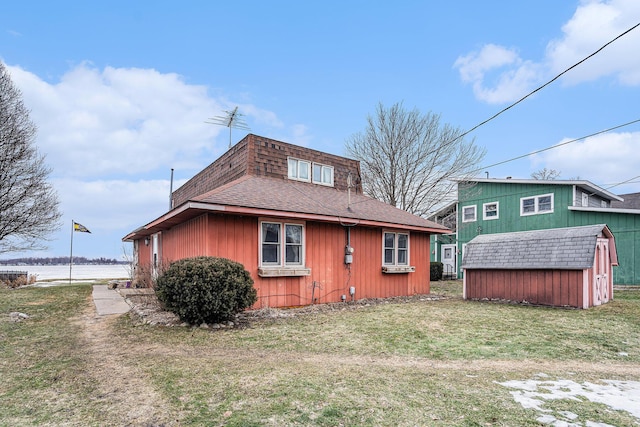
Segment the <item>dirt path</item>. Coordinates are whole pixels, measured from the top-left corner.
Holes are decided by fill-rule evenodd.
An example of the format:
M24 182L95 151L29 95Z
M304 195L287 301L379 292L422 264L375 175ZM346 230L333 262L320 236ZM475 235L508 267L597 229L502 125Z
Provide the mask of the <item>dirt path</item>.
M127 363L127 359L139 354L136 349L126 346L120 345L119 340L109 333L110 328L119 315L103 316L97 316L94 304L91 300L88 309L76 320L83 327L83 337L86 342L85 349L90 369L89 375L94 380L99 392L94 398L99 402L106 413L108 419L113 420L113 425L132 426L145 426L154 427L179 425L175 415L166 410L170 407L159 393L152 387L150 378L143 372Z

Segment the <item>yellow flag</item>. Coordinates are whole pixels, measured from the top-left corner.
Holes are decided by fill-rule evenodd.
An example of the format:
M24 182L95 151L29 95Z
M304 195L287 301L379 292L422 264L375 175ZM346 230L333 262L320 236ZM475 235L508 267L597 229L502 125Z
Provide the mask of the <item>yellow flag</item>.
M92 233L86 227L78 223L74 222L73 225L73 227L74 231L81 232Z

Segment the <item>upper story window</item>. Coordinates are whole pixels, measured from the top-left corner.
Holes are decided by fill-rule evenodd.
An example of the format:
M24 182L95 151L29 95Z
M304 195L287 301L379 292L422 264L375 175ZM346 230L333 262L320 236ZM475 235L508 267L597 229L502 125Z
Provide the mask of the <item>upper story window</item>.
M333 186L334 182L333 178L334 174L334 167L317 163L313 163L312 172L312 182L318 184Z
M485 220L489 220L498 219L499 217L499 202L490 202L492 203L487 203L483 204L483 219Z
M311 162L294 158L288 158L288 178L291 179L309 182L311 179Z
M304 228L302 224L292 224L273 222L261 222L261 241L260 262L262 266L300 266L304 264L304 238L303 234Z
M520 198L521 212L521 216L540 214L552 213L554 210L554 199L553 194L545 194L547 195L542 195Z
M465 222L472 222L476 221L477 217L476 210L476 206L474 205L472 206L466 206L462 208L462 221Z
M311 182L322 185L330 186L334 186L334 168L331 166L290 157L288 160L288 178L290 179L307 182Z

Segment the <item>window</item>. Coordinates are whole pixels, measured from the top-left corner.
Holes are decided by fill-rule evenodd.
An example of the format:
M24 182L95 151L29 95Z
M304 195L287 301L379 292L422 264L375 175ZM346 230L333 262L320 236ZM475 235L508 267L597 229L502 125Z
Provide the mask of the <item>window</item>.
M334 171L333 167L317 163L313 163L312 178L312 182L318 184L333 186L333 171Z
M293 158L288 158L288 177L291 179L303 181L310 181L310 173L311 163L308 161L301 160Z
M483 204L483 219L485 220L489 220L498 219L499 217L499 202L491 202L493 203L489 203Z
M476 221L476 207L475 205L473 206L467 206L463 207L462 212L462 217L463 215L462 221L465 222L471 222Z
M546 195L542 195L523 198L520 199L521 203L521 216L539 214L552 213L554 208L553 205L553 194L548 194Z
M399 233L385 232L383 238L384 253L383 256L383 264L387 266L408 266L409 262L409 235L404 233Z
M304 252L303 225L297 224L285 224L273 222L261 222L261 266L301 266L304 262Z

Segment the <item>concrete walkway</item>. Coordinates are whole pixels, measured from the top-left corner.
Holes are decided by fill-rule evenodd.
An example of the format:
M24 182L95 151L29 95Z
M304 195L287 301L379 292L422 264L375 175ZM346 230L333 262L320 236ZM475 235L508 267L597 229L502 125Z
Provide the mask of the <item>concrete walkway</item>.
M117 290L113 289L108 289L107 285L94 285L92 294L97 313L99 315L107 315L127 313L131 308Z

